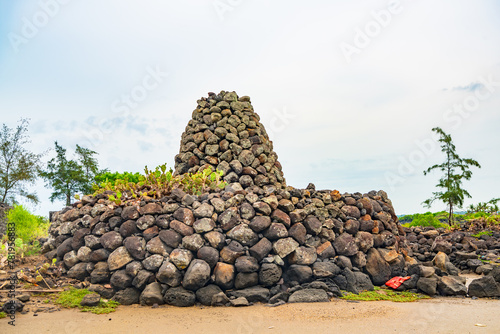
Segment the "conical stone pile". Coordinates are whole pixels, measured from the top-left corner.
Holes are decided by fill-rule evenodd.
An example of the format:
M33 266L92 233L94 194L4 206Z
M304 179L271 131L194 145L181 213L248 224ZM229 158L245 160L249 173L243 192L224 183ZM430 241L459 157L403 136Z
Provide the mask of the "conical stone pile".
M265 189L270 186L283 189L286 185L277 155L273 150L273 146L263 126L260 122L260 118L254 111L248 96L239 97L235 92L222 92L218 94L209 93L209 97L198 100L198 104L181 138L180 152L175 158L175 170L176 174L193 173L206 166L210 166L213 170L217 169L224 172L224 180L230 183L238 182L245 189L255 186Z
M89 196L53 215L49 239L43 246L48 259L57 258L66 274L107 298L113 298L123 304L139 303L147 305L162 304L189 306L198 302L205 305L243 305L254 302L273 303L311 301L327 301L332 297L341 295L340 290L356 292L373 289L373 285L381 285L394 276L410 274L412 278L401 287L416 291L418 282L425 282L428 271L407 267L416 263L407 252L405 233L398 220L391 202L384 191L350 194L327 190L316 190L312 184L305 189L297 189L286 185L279 162L264 128L253 110L248 97L239 97L233 92L221 92L200 100L182 136L180 153L176 156L175 173L180 174L198 171L208 165L223 172L228 185L224 189L196 196L175 188L171 194L160 199L127 200L119 205L108 199L108 194ZM451 265L438 272L445 274Z

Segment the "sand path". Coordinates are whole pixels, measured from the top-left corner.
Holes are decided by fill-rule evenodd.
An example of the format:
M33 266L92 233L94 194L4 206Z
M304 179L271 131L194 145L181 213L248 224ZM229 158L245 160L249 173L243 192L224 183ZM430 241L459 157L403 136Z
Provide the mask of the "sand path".
M52 313L42 313L35 317L32 313L17 316L15 328L8 325L6 319L0 320L0 333L61 333L68 334L101 333L193 333L241 334L262 333L348 333L500 333L500 300L474 300L462 298L435 298L411 303L375 302L351 302L338 300L328 303L300 304L288 304L277 307L258 305L242 308L223 308L201 307L179 308L164 306L155 309L136 305L119 307L116 312L106 315L97 315L80 312L76 310L64 310ZM477 324L485 326L480 328Z

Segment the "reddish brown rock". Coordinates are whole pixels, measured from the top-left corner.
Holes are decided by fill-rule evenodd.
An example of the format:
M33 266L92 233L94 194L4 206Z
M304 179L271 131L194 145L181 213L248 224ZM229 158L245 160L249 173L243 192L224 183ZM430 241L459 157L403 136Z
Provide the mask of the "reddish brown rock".
M214 269L215 283L216 284L220 287L225 290L233 288L235 273L234 265L221 262L218 262Z

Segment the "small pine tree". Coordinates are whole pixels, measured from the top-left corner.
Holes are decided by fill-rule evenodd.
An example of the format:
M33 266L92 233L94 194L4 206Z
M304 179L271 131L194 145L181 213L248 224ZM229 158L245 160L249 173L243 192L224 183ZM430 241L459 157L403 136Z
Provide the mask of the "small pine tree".
M445 133L441 128L436 127L431 130L440 135L441 151L445 154L446 158L443 163L433 165L423 172L426 175L436 169L441 171L443 175L436 186L443 190L434 192L432 197L423 202L424 206L430 207L435 200L440 200L448 206L448 221L451 226L454 220L453 219L454 207L462 208L465 197L471 197L468 191L462 188L462 180L470 180L472 173L469 168L473 166L481 168L480 164L476 161L472 159L462 159L456 152L456 148L450 135Z

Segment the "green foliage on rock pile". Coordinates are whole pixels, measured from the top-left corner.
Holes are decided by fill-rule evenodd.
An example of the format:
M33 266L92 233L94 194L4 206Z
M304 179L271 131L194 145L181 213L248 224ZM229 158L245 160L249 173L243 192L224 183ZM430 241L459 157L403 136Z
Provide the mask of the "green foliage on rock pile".
M138 172L134 173L128 172L126 171L122 173L117 172L111 173L113 172L107 172L100 174L95 177L95 184L98 185L109 183L110 183L115 186L116 181L121 182L125 181L126 182L138 183L141 179L142 175Z
M208 167L195 173L188 173L180 175L174 175L172 169L167 170L166 164L156 167L155 170L149 170L146 165L144 176L138 173L134 174L126 172L122 174L118 173L113 174L112 179L107 178L104 182L94 185L94 195L111 191L115 194L109 194L109 199L120 205L124 199L146 197L159 199L170 194L173 189L179 188L188 193L198 195L208 191L219 189L223 189L227 183L222 180L223 171L213 171L211 167Z

